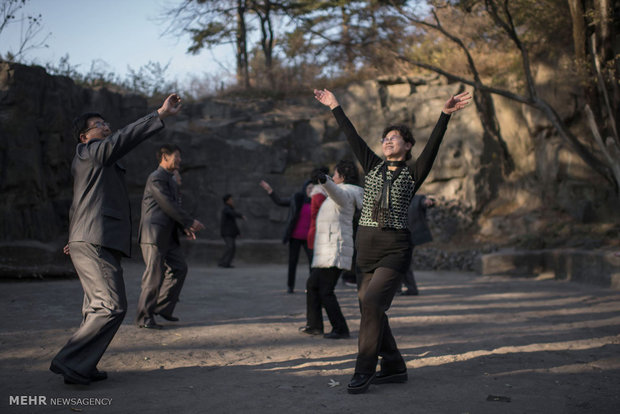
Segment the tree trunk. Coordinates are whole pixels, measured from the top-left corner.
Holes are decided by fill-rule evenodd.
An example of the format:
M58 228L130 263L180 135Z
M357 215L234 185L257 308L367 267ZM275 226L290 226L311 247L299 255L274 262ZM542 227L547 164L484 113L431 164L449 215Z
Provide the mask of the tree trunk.
M265 60L265 68L267 72L267 76L271 87L275 89L275 80L272 68L274 35L271 19L271 8L272 4L270 0L265 0L262 5L263 6L257 4L254 10L259 18L261 29L261 46Z
M499 145L500 151L499 157L502 161L503 173L507 176L514 170L515 166L506 143L503 138L501 132L499 122L497 121L496 112L492 97L490 93L479 90L474 95L474 100L484 132L489 135L491 139Z
M616 58L616 53L614 53L614 41L616 34L614 30L613 5L610 0L599 0L594 3L599 16L597 23L596 31L598 39L598 45L597 56L602 67L600 69L604 78L604 86L607 91L608 101L606 104L611 112L610 122L616 122L608 127L613 128L616 133L614 134L617 140L617 133L620 129L620 116L616 116L620 110L620 89L618 85L618 81L620 72L620 58Z
M585 65L586 61L586 50L587 40L584 10L582 0L568 0L569 9L571 14L573 39L575 58L579 66L580 65Z
M237 21L236 44L237 72L237 80L238 84L243 85L245 89L249 89L250 87L248 64L247 43L247 31L245 22L246 0L238 0L237 5Z

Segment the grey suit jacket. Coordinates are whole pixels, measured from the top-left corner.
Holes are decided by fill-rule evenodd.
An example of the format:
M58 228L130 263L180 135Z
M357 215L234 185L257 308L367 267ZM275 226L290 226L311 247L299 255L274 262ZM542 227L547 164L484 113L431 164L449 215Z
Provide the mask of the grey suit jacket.
M118 161L139 144L165 127L157 112L153 112L115 132L105 139L92 139L86 143L78 143L72 165L72 174L74 178L73 191L74 195L70 213L69 242L86 242L117 250L129 257L131 250L131 223L130 206L125 181L125 169Z
M193 219L181 206L177 185L173 178L173 174L161 167L150 174L147 180L142 201L140 227L139 231L138 242L144 244L154 244L161 248L166 248L172 242L179 242L177 230L191 227Z

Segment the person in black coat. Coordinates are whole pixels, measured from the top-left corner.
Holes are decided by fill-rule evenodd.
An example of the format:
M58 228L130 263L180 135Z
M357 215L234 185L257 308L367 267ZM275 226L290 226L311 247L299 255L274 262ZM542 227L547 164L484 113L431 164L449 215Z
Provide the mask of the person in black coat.
M297 263L298 263L300 249L303 248L307 255L310 271L310 265L312 261L312 253L307 244L307 236L310 228L311 214L311 201L310 194L313 187L309 179L303 185L300 191L296 192L288 198L280 198L267 182L262 181L258 184L266 191L273 202L277 205L290 208L283 237L283 244L289 243L289 257L288 278L287 282L288 288L288 293L294 293Z
M426 218L427 208L434 206L435 200L424 195L414 195L408 209L408 224L412 247L418 246L433 240L432 235L428 226ZM402 291L401 295L418 295L419 293L414 276L413 269L413 259L403 279L406 290Z
M231 263L234 257L236 248L235 239L241 234L235 220L238 218L245 220L245 217L240 213L235 210L231 193L223 196L224 206L221 215L221 236L223 237L226 246L223 254L219 261L218 266L224 268L230 268L234 267Z

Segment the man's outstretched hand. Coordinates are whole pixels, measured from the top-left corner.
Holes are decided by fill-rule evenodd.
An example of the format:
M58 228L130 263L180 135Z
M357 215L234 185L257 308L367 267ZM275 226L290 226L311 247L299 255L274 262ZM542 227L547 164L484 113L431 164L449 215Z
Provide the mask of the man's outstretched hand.
M181 107L181 99L175 92L166 98L162 105L157 111L161 119L165 118L172 115L176 115L180 111Z

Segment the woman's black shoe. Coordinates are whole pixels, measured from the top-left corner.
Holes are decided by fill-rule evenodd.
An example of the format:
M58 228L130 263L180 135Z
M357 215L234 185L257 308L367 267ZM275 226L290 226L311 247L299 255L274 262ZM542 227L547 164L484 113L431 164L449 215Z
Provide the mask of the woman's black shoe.
M374 380L371 382L374 384L397 383L403 383L407 381L408 377L406 369L404 371L396 372L384 372L384 370L379 371L375 376Z
M358 394L366 392L373 379L375 375L373 373L372 375L362 374L355 373L352 378L347 388L348 393L353 394Z
M324 338L329 339L345 339L350 338L350 336L349 332L340 333L333 331L332 332L325 334L324 333Z
M312 328L308 326L304 326L304 327L299 328L299 332L310 335L323 335L323 330L321 329L316 328Z

